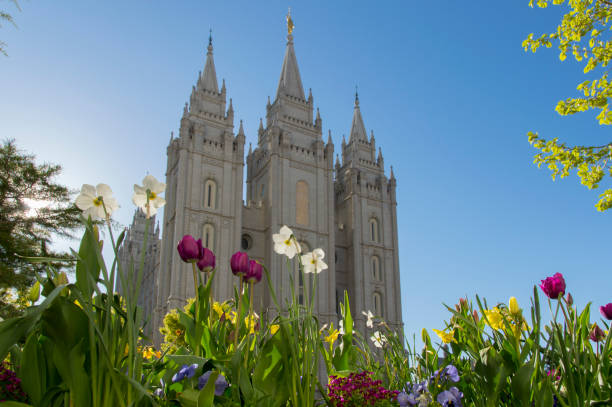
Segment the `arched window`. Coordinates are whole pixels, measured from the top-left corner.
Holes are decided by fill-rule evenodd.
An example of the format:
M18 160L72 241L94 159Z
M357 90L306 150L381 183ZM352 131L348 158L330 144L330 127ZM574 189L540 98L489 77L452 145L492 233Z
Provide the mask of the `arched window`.
M375 242L380 242L379 226L378 221L376 218L371 218L369 222L370 228L370 239Z
M380 268L380 261L378 257L374 255L371 259L372 271L372 277L374 281L382 281L382 278Z
M374 314L377 316L383 317L382 294L378 293L379 292L374 292L373 297L373 302Z
M208 223L204 225L203 232L202 245L207 248L213 251L214 245L215 236L214 231L214 226Z
M215 181L211 179L206 181L204 188L204 208L215 209L216 207L216 191L217 187Z
M302 225L309 225L309 197L308 184L304 181L298 181L296 185L296 223Z

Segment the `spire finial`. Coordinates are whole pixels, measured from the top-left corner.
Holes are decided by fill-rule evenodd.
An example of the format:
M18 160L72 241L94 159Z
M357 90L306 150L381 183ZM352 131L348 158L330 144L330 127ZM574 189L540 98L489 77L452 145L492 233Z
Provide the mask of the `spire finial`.
M355 85L355 105L356 107L359 106L359 102L358 89L358 85Z
M209 31L209 44L207 45L212 46L212 27Z
M286 16L287 25L288 35L291 36L294 29L294 25L293 21L291 17L291 9L289 6L288 13Z

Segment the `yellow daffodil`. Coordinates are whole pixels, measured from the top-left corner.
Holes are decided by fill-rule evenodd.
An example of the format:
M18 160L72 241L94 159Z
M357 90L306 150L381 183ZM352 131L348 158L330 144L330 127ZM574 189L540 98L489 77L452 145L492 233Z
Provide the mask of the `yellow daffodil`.
M497 330L502 329L504 325L503 322L503 318L500 310L497 306L490 310L483 310L486 317L487 324L492 328Z
M435 329L432 330L440 337L440 338L445 344L453 342L457 343L456 342L454 338L454 334L455 330L454 329L448 333L446 332Z
M258 322L258 315L254 312L253 315L245 317L244 321L245 325L249 332L249 334L253 334L255 333L255 329Z
M275 335L278 330L279 330L280 326L281 325L275 324L274 324L270 326L270 331L271 335Z
M509 310L512 315L519 315L521 311L518 305L517 299L514 297L510 297L509 302Z
M142 353L143 357L147 359L152 359L155 354L152 348L150 347L145 347L145 348Z

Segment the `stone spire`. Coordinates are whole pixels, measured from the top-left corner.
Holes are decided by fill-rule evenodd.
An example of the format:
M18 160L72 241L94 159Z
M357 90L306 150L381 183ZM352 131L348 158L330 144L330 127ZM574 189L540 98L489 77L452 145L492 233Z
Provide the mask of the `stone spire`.
M305 96L295 54L293 43L293 36L290 31L287 37L287 46L281 70L281 73L278 85L276 98L278 99L281 95L287 95L299 98L305 101Z
M355 93L355 98L354 113L352 121L351 130L349 138L349 142L354 142L358 140L363 140L367 142L367 136L362 116L360 112L358 92Z
M240 124L238 134L240 136L244 136L245 132L244 134L243 122L244 121L240 120Z
M212 32L209 37L209 42L207 50L207 54L205 66L201 84L202 89L218 93L219 90L216 73L213 56Z

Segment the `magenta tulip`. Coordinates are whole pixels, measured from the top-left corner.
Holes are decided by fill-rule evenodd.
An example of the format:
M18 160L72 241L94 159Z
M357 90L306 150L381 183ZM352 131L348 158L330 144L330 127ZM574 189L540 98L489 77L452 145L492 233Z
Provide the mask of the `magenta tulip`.
M605 334L601 328L595 323L592 328L589 334L589 339L594 342L599 342L605 338Z
M178 244L177 249L182 260L189 263L194 263L198 261L202 256L203 250L201 239L195 240L193 236L189 235L185 235Z
M566 289L566 285L563 277L561 273L557 273L552 277L548 277L544 280L541 280L540 287L547 296L552 299L558 299L560 295L564 294Z
M232 271L234 275L239 276L245 277L249 270L249 259L247 253L238 251L232 255L230 263Z
M208 272L212 271L215 267L215 256L213 252L207 248L203 248L203 253L202 257L198 260L197 265L200 271Z
M249 270L245 277L245 281L248 283L257 283L261 281L263 272L263 267L260 263L255 260L250 260L249 263Z
M605 318L609 320L612 320L612 303L608 303L608 304L604 306L600 306L600 311L601 313L604 317Z

